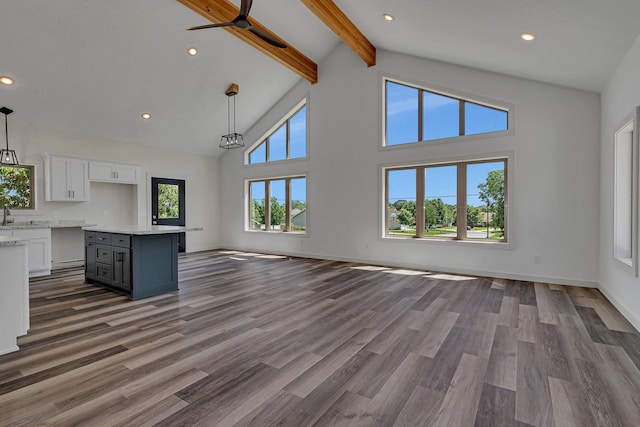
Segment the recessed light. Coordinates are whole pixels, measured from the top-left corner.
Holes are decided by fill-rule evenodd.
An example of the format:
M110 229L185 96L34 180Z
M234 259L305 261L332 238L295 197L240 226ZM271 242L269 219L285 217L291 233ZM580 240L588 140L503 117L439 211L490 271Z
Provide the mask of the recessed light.
M532 41L536 38L534 34L528 33L522 33L521 36L522 39L526 41Z
M14 80L11 78L7 76L0 76L0 83L4 85L12 85L14 84Z
M191 56L196 56L198 54L198 50L196 48L192 47L190 47L189 49L188 47L187 53Z
M393 21L394 19L394 17L392 15L385 13L383 16L385 20L389 21Z
M151 118L151 114L149 113L144 113L140 115L142 116L141 117L146 120L150 119Z

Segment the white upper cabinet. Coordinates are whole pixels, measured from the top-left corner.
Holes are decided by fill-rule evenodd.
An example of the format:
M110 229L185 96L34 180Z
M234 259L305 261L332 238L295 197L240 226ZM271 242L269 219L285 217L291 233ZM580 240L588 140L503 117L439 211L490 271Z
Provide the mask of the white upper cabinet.
M139 172L139 167L132 165L94 161L92 159L89 163L89 180L92 181L113 183L134 184L138 184Z
M45 201L88 201L90 197L89 186L89 162L86 160L54 156L49 156L45 164L45 178L46 182L45 189Z

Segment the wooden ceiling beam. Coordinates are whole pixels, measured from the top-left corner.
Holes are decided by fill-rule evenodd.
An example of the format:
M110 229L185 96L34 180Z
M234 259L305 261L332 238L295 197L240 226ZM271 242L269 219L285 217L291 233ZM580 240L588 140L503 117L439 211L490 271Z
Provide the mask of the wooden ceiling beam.
M376 65L376 49L357 27L332 0L300 0L308 8L349 47L364 60L369 67Z
M289 46L285 48L278 48L268 43L256 36L250 31L233 27L222 27L237 37L283 65L299 75L313 84L317 83L318 79L317 64L286 42L285 43ZM232 3L226 0L176 0L214 23L219 23L232 21L239 14L239 8ZM281 38L261 24L254 18L250 17L251 24L255 27L281 40Z

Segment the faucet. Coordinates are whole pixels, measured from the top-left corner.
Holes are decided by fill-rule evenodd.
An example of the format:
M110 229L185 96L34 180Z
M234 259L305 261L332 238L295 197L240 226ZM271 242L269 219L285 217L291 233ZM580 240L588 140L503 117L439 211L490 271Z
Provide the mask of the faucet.
M8 224L8 216L11 214L9 208L7 207L9 206L5 204L3 208L3 218L2 225L5 226Z

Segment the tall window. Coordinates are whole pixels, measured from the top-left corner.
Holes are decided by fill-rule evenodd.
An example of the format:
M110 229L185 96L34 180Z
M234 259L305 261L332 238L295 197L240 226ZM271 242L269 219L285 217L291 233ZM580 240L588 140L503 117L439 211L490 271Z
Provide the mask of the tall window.
M5 205L13 209L35 209L34 184L34 166L24 166L0 166L0 208Z
M635 232L636 223L634 220L637 214L637 202L634 197L635 190L634 179L634 154L634 121L632 117L622 125L615 134L614 149L614 257L623 263L635 269L634 260L637 256L634 252L636 251Z
M293 159L306 157L307 153L307 109L305 104L303 106L295 110L291 116L275 130L249 151L247 160L249 164L255 164Z
M305 232L307 228L307 216L306 177L301 176L248 181L249 198L248 215L248 230L263 230L287 232Z
M455 97L391 81L385 80L385 91L386 145L389 146L478 134L504 131L508 130L508 111L474 101Z
M458 162L454 163L391 168L385 169L385 185L386 189L385 206L385 236L407 236L411 237L506 242L507 220L506 216L507 198L507 187L506 183L507 159L501 159Z

